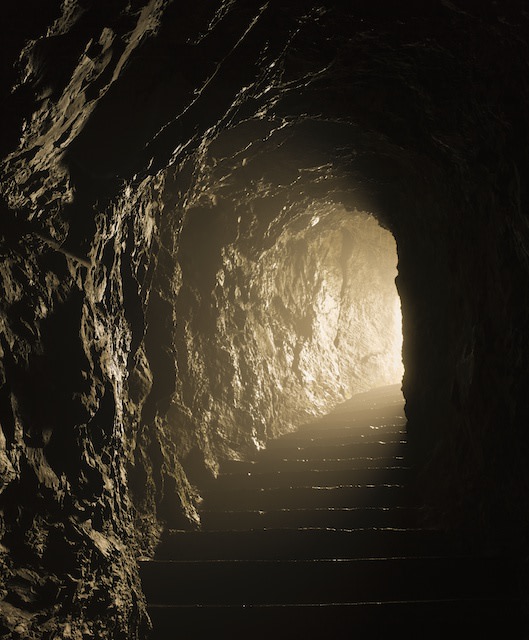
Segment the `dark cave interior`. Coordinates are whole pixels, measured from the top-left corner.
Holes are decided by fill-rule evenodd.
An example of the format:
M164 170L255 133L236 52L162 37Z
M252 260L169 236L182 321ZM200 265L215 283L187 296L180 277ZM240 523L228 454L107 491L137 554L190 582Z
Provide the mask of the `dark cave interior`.
M25 0L2 8L9 34L1 41L0 241L0 637L143 638L148 624L137 568L137 557L150 557L165 526L197 527L201 479L216 475L220 460L239 458L357 392L400 379L395 308L395 241L398 255L397 289L402 309L404 392L409 435L428 517L489 552L508 549L524 560L529 556L529 402L529 226L527 217L529 12L522 1L357 2L348 10L325 0L309 9L306 2L198 1L188 5L169 0L81 0L40 2Z

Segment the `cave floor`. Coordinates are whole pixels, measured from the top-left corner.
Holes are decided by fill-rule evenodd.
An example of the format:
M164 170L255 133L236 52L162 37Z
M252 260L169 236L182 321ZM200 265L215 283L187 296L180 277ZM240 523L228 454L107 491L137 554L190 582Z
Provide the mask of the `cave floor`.
M407 634L414 638L521 637L521 615L513 562L505 558L475 556L455 536L421 526L421 510L415 497L413 473L408 465L406 424L400 387L392 386L357 395L327 416L273 442L252 461L226 461L219 476L205 492L201 531L166 531L154 560L141 563L142 579L154 628L152 638L310 638L380 638L382 633Z

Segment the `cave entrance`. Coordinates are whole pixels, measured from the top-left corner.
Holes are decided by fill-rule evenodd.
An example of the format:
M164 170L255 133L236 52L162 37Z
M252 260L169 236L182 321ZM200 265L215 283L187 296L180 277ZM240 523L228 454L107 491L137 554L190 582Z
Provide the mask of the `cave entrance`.
M397 272L397 248L392 233L381 227L374 215L358 211L350 211L339 205L318 203L286 224L273 246L262 253L254 283L254 297L262 301L264 309L262 318L263 344L270 335L275 346L272 360L283 373L289 387L288 376L293 376L299 384L299 394L309 413L318 415L356 394L378 387L400 383L403 375L401 306L395 283Z
M400 303L396 288L397 256L395 237L371 214L355 210L337 202L317 200L288 208L272 208L270 199L255 199L245 207L234 208L230 198L190 209L180 235L176 337L179 350L177 355L181 393L172 406L170 419L176 425L192 417L221 444L225 457L236 457L247 445L261 450L268 441L329 412L352 396L374 388L400 383L403 375Z

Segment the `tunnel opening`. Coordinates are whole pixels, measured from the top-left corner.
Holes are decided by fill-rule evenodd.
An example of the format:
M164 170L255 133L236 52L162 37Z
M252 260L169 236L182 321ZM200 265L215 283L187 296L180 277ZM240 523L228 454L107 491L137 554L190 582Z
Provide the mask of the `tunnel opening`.
M372 215L356 211L350 212L339 206L314 203L305 214L285 225L273 246L262 253L254 282L256 299L261 301L262 317L276 347L283 348L280 357L284 371L292 370L301 382L308 402L312 404L315 415L327 410L339 401L368 389L400 382L403 374L401 356L402 341L400 304L394 282L397 262L395 243L391 233L381 228ZM280 354L276 352L270 359L274 362Z
M190 187L184 194L185 208L177 228L178 244L174 255L175 327L176 388L168 415L172 439L176 441L185 474L198 487L203 477L216 474L221 460L242 458L266 446L267 442L333 409L338 403L368 389L401 382L403 374L401 305L395 282L397 274L397 245L393 233L374 215L354 206L368 203L357 182L342 165L329 163L329 141L318 123L278 132L273 122L267 124L269 134L263 137L263 122L257 121L224 130L210 141L189 163ZM169 180L164 189L170 193L174 186Z
M355 139L359 131L346 124L305 118L282 125L276 118L253 118L211 133L196 153L165 178L163 194L178 194L178 202L185 203L181 214L164 221L162 236L177 237L172 288L174 292L176 386L168 416L172 439L176 441L185 474L193 481L218 472L219 460L243 457L266 446L267 441L319 416L355 394L374 387L401 382L403 374L401 304L395 284L398 257L394 233L386 217L378 214L376 186L351 169L351 157L339 157L338 140Z
M187 398L196 400L189 408L194 415L201 409L192 390L206 384L209 396L208 419L227 431L233 430L234 417L249 427L255 447L265 447L267 437L274 437L327 411L355 394L373 388L401 382L403 372L402 357L402 325L400 303L395 285L397 258L395 241L391 233L381 227L372 215L331 203L313 202L309 207L297 212L275 227L265 245L255 246L263 240L251 234L244 236L242 215L238 215L233 236L208 246L199 268L196 262L196 240L207 236L215 212L204 214L191 213L182 229L179 254L183 277L178 316L189 318L184 328L188 341L182 340L187 368L181 375L186 377Z

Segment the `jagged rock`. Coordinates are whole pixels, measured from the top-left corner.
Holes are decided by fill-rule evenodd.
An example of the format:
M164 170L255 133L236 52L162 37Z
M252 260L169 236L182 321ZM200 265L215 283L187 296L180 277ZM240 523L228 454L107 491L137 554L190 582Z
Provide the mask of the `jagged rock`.
M528 154L527 13L522 2L434 2L427 7L414 3L357 3L353 6L231 2L183 4L168 0L72 0L42 4L35 0L2 8L9 33L1 42L0 234L0 636L16 638L141 638L149 628L136 565L138 556L152 554L163 526L197 527L201 482L217 473L220 459L240 456L369 383L384 382L386 355L395 349L394 337L373 329L395 321L381 277L384 260L368 250L379 283L375 297L363 271L361 212L369 212L395 237L398 254L398 286L403 312L406 411L416 463L423 471L424 499L444 515L443 526L458 527L484 546L527 549L527 436L529 237L526 223ZM353 316L366 308L374 318L371 329L357 329Z

